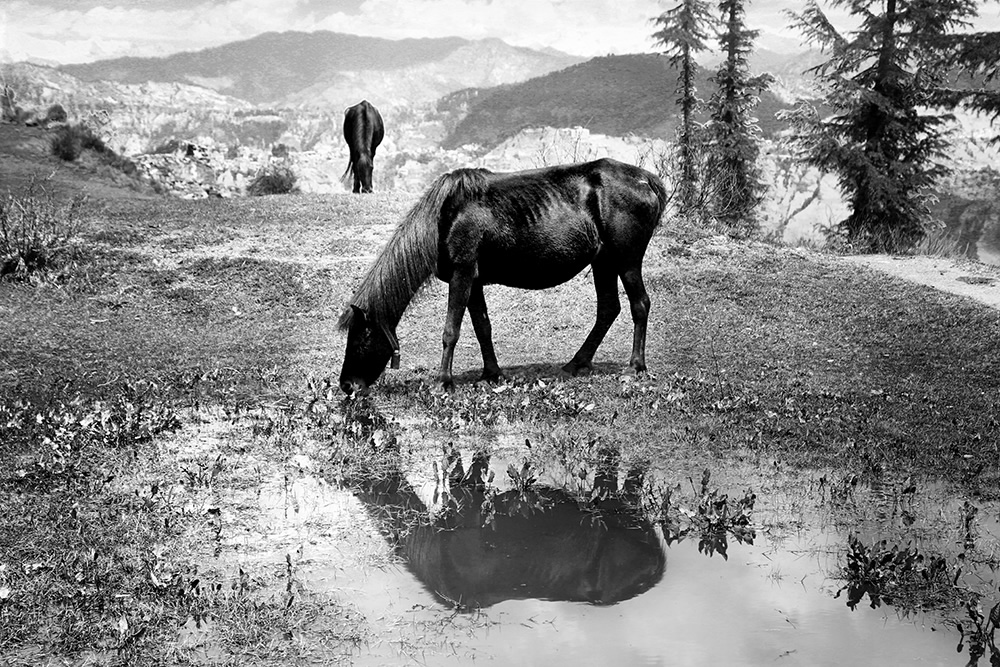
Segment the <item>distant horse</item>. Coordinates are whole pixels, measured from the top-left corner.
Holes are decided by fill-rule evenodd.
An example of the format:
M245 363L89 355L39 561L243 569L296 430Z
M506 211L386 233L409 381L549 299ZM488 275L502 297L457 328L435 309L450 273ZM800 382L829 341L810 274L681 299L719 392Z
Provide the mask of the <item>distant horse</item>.
M542 486L498 492L488 492L485 482L489 459L479 454L465 475L459 460L451 472L442 510L432 515L398 469L384 470L356 493L380 531L416 577L442 604L465 611L488 607L507 600L534 599L583 602L604 606L630 599L652 588L662 579L666 566L665 544L652 523L643 517L637 506L643 481L641 471L630 471L621 492L618 487L618 456L604 454L595 476L591 500L579 501L563 490Z
M452 363L461 324L467 306L482 353L486 381L502 377L494 349L483 288L488 283L527 289L546 289L567 281L591 265L597 298L596 322L580 349L561 370L571 376L591 371L593 355L621 310L617 279L622 281L630 303L634 329L630 366L637 372L646 371L645 342L650 301L642 277L642 259L668 201L661 179L638 167L603 158L592 162L511 173L494 173L481 169L462 169L440 176L402 221L361 282L338 326L349 332L340 383L345 393L364 392L378 379L391 357L397 367L399 348L395 331L404 311L421 286L433 275L449 284L448 308L444 330L440 379L447 388L453 384Z
M350 173L353 177L353 193L372 192L373 163L376 151L384 136L384 127L382 118L377 109L365 99L359 103L346 109L343 128L344 136L349 148L349 164L342 178L346 180Z

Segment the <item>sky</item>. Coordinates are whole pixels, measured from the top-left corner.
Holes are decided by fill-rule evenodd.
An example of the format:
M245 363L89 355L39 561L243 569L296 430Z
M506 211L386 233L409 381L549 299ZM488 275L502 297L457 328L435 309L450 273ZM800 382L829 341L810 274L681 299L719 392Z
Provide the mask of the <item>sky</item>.
M27 60L49 64L70 64L123 56L162 56L182 51L192 51L250 38L264 32L324 30L388 38L459 36L470 39L496 37L518 47L551 48L581 56L591 56L654 51L650 19L676 4L678 0L0 0L0 62ZM749 0L747 14L749 27L761 30L758 46L783 53L802 49L800 36L787 30L783 9L801 10L806 0ZM1000 1L983 1L979 29L1000 30Z

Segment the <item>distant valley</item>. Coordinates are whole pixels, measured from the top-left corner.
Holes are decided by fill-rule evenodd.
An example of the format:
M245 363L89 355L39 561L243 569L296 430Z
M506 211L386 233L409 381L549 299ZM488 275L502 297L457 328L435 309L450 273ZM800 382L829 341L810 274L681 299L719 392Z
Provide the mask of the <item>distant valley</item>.
M661 170L669 159L676 122L676 74L661 54L638 54L582 59L564 54L513 47L498 40L471 41L462 39L387 40L326 32L269 34L211 49L161 58L125 58L54 68L19 63L0 66L26 116L42 117L50 105L62 104L72 121L94 126L111 148L133 159L145 178L162 191L185 197L241 195L255 175L276 167L291 168L302 192L343 193L341 178L348 155L341 134L343 108L367 98L382 110L388 131L376 159L375 188L418 192L442 172L467 165L506 171L609 156ZM803 71L821 61L818 53L787 55L758 51L751 62L755 71L772 73L776 84L761 96L756 114L764 139L764 169L772 188L762 213L766 231L791 242L798 238L823 239L821 230L846 215L834 178L801 166L777 139L784 127L775 114L814 92L811 78ZM941 216L965 228L983 225L983 215L997 217L992 208L971 220L967 203L996 195L994 130L983 120L964 119L958 131L953 160L956 170L941 201ZM711 96L711 68L701 68L696 83L703 99Z

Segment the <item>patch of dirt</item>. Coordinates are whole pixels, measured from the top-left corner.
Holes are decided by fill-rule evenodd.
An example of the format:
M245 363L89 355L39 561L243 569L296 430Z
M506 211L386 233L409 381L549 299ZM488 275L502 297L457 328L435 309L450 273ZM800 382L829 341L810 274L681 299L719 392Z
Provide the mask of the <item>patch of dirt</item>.
M868 267L903 279L915 283L928 286L941 291L967 297L995 309L1000 309L1000 268L972 261L926 256L857 255L844 257L843 260L849 263Z

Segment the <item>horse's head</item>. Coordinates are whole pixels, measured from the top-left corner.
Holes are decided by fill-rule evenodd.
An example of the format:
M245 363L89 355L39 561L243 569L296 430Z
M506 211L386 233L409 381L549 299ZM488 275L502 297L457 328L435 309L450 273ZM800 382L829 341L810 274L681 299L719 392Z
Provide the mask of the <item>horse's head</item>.
M393 331L388 326L381 326L372 320L364 310L353 305L341 319L341 327L347 329L348 334L343 366L340 378L340 386L346 394L365 394L371 385L380 377L390 359L398 352L398 345Z

